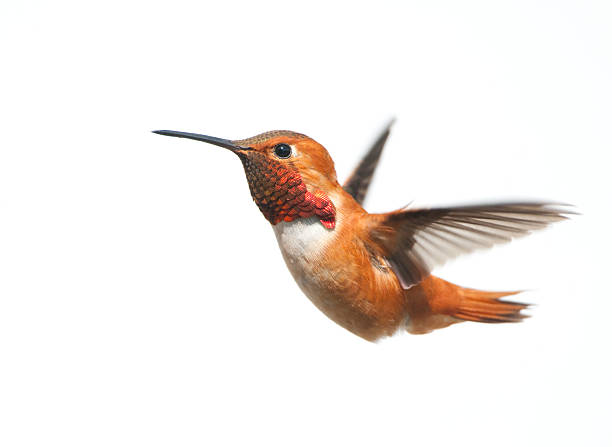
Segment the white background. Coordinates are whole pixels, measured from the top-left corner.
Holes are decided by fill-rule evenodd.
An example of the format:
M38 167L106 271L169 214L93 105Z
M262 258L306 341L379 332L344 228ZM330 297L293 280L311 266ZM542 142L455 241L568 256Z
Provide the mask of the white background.
M610 245L610 152L612 148L612 10L609 2L300 2L70 2L4 1L0 7L1 76L0 141L0 446L393 445L610 445L612 439ZM214 146L150 134L150 130L163 128L204 133L234 140L272 129L290 129L308 134L329 148L343 179L389 118L398 117L366 206L371 211L392 210L414 199L419 205L519 199L545 199L573 203L583 215L510 245L463 258L434 273L464 286L495 290L529 289L520 299L537 304L529 321L519 325L462 324L424 336L402 335L371 345L330 322L303 296L283 264L273 233L251 200L240 162L230 153Z

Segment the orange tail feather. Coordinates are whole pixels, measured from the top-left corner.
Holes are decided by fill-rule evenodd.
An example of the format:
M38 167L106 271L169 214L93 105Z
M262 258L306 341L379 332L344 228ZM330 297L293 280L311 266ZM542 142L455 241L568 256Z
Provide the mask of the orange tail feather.
M410 322L407 328L410 333L425 333L462 321L469 321L489 323L497 323L518 322L529 316L522 313L529 305L524 303L502 300L503 297L514 295L521 292L489 292L461 287L433 276L429 276L421 284L407 291L408 312L410 317Z
M520 292L488 292L472 289L458 288L460 300L458 308L453 316L462 320L491 323L519 322L529 316L520 312L529 307L529 304L503 300L499 298L516 294Z

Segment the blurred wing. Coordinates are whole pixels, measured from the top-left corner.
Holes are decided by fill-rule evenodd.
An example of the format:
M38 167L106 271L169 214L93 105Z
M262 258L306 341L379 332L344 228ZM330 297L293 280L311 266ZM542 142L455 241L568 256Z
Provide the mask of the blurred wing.
M408 288L417 283L430 274L433 268L460 255L506 242L545 227L554 222L566 219L568 214L576 214L565 209L564 205L544 203L507 203L497 204L428 209L402 210L384 215L377 215L379 222L371 231L372 238L380 244L387 259L400 280L403 287Z
M362 159L356 168L343 185L343 189L347 192L360 204L362 204L367 192L374 173L379 161L383 149L390 133L390 129L394 122L392 119Z

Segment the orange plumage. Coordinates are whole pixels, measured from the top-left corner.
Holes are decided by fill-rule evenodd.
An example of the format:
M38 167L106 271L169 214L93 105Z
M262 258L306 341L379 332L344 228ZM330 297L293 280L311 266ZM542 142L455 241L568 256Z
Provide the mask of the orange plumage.
M413 334L422 334L463 321L494 323L521 321L525 316L521 312L528 305L500 299L517 292L487 292L463 288L430 275L432 268L461 254L505 242L565 218L568 211L557 205L544 203L510 203L427 209L403 209L389 213L369 214L361 206L389 132L388 127L368 152L346 183L341 186L337 180L333 162L325 148L305 135L287 131L272 131L248 139L232 141L202 135L171 131L155 131L160 134L199 140L230 149L242 160L253 199L273 228L287 266L302 290L319 309L335 322L364 339L372 341L404 329Z

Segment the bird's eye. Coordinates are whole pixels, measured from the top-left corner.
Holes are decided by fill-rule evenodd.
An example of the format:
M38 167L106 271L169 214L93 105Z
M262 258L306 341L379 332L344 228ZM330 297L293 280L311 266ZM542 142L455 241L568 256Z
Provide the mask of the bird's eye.
M283 143L279 143L281 144L277 144L274 148L274 152L276 156L280 158L285 159L290 157L292 152L291 146L288 146L290 145Z

